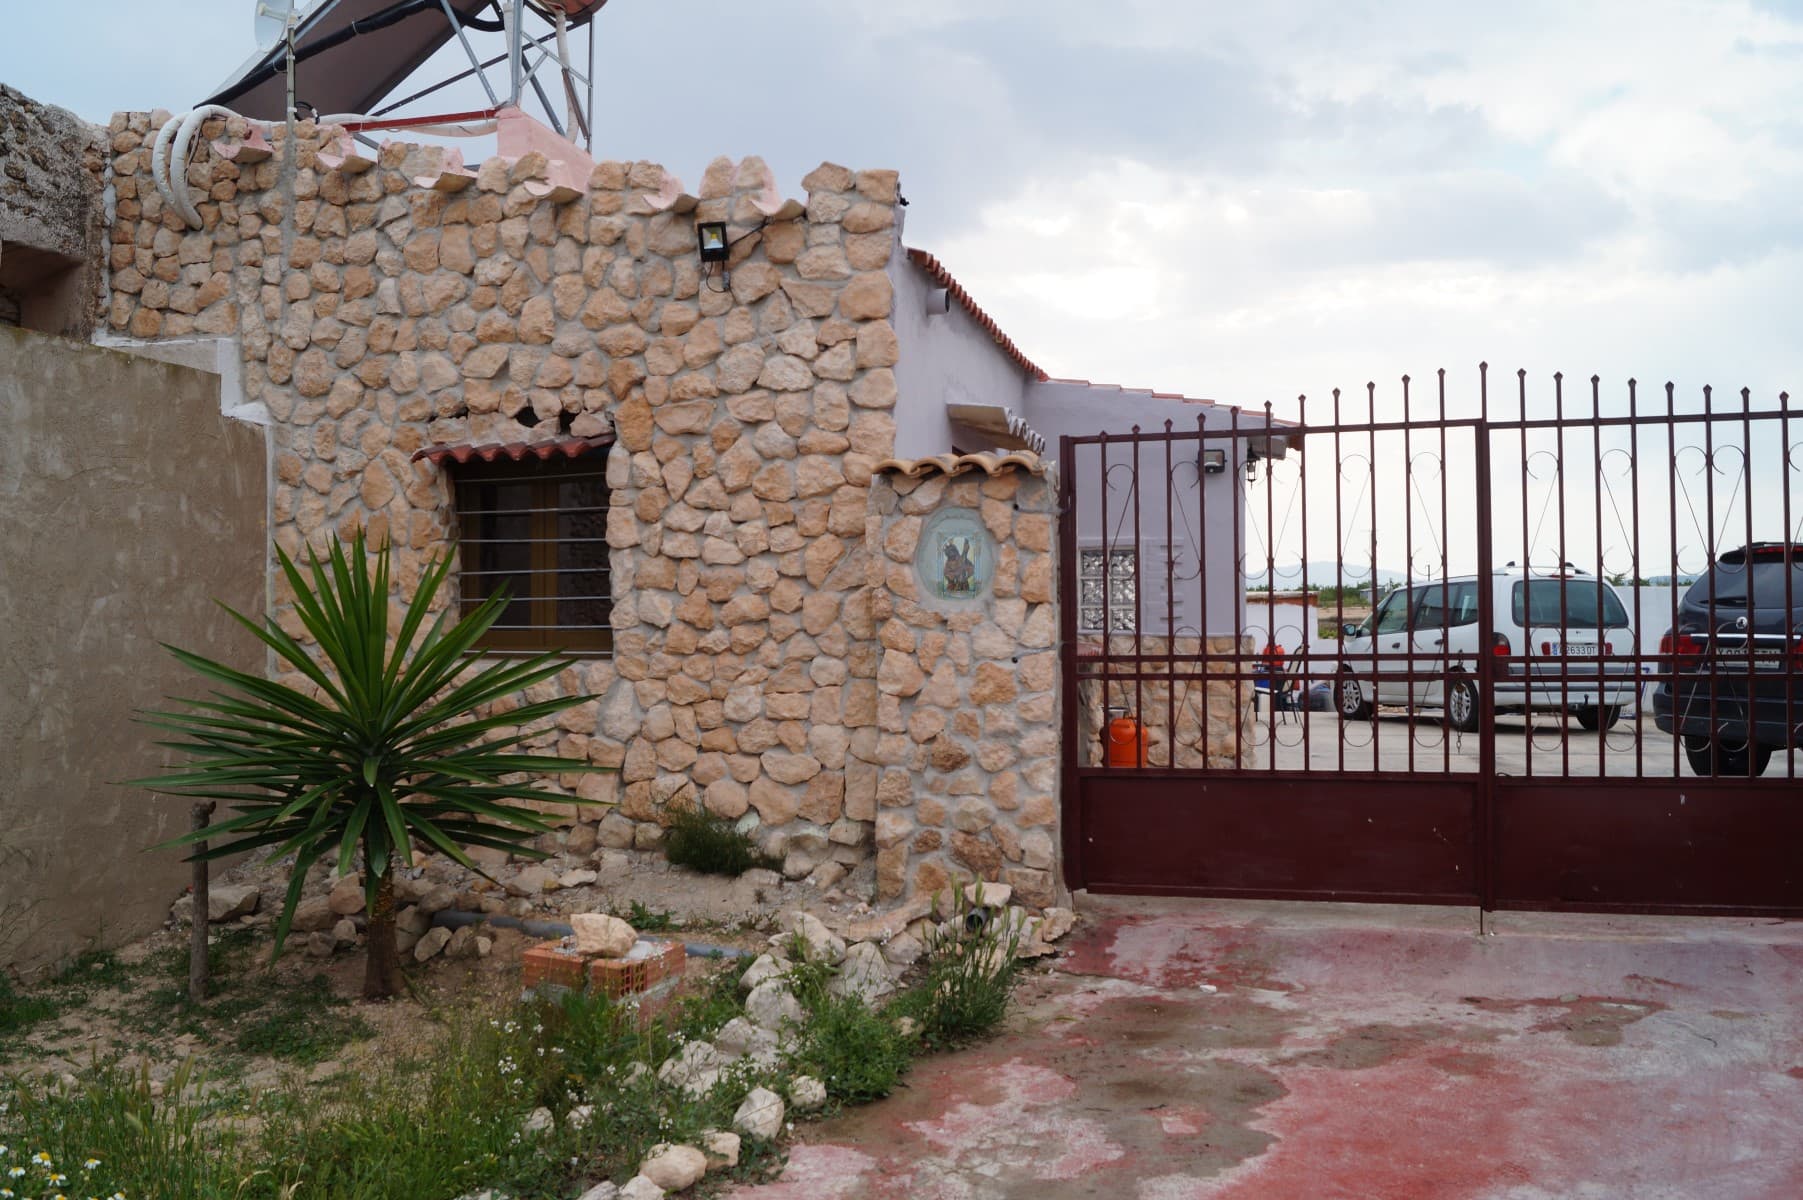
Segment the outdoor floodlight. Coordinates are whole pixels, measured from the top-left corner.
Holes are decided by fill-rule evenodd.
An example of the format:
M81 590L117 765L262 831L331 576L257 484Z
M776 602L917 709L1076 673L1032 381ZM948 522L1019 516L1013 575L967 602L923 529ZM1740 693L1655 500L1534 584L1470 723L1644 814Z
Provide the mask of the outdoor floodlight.
M1224 449L1217 447L1204 447L1200 453L1200 465L1205 474L1219 474L1225 472L1226 462L1226 455Z
M728 241L726 222L710 221L697 223L698 248L700 260L704 263L725 262L729 255L730 245Z

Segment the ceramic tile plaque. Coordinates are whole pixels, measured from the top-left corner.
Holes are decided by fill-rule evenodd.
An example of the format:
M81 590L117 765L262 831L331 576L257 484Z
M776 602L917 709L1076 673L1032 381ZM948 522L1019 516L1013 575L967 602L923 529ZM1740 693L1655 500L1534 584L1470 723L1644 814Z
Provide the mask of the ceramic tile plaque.
M993 540L978 514L971 509L951 508L936 513L925 524L917 547L915 565L924 596L938 600L955 602L980 600L989 594L995 569L995 548Z

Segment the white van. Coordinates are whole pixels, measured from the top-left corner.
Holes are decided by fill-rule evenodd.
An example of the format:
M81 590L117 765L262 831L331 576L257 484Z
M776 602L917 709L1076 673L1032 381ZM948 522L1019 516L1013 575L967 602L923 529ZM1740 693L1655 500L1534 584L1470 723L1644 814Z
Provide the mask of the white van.
M1511 564L1490 576L1494 630L1486 639L1479 625L1479 575L1397 587L1382 599L1364 623L1343 629L1336 705L1343 719L1369 719L1378 705L1444 710L1449 724L1460 731L1476 730L1481 712L1476 684L1478 655L1489 653L1507 661L1497 665L1495 708L1500 712L1564 712L1576 717L1586 730L1608 729L1634 701L1639 676L1634 656L1638 646L1626 606L1609 583L1572 567L1527 569Z

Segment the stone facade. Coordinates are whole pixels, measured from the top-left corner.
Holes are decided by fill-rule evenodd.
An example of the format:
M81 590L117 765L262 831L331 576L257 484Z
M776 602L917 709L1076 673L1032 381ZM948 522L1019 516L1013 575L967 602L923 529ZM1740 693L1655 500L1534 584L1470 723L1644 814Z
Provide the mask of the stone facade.
M666 179L655 163L601 163L575 200L539 197L543 158L488 159L468 189L450 194L418 183L436 169L436 150L392 145L365 171L327 170L316 154L330 136L303 122L292 156L277 129L270 159L242 166L203 150L187 171L204 224L193 231L164 206L148 174L153 121L141 113L113 119L110 328L146 339L205 333L238 338L247 400L267 407L273 444L272 539L290 552L360 527L395 544L397 597L409 593L428 559L451 545L455 517L446 474L413 454L433 444L530 442L612 433L608 535L615 597L613 657L587 659L549 686L596 695L529 742L621 770L562 782L615 807L586 810L604 844L655 844L672 805L696 803L747 824L792 873L870 856L879 764L861 772L853 735L877 720L879 663L865 591L871 558L865 544L872 468L893 451L896 343L891 320L897 175L825 165L808 175L805 215L765 225L751 201L769 181L760 161L710 164L693 214L658 213L648 201ZM696 220L727 219L734 239L729 288L703 275L694 249ZM273 616L298 635L290 598L275 587ZM243 136L237 120L212 122L205 138Z
M938 891L957 877L1007 882L1025 904L1054 903L1058 813L1058 669L1055 568L1056 493L1043 475L1004 465L993 473L880 475L871 495L869 620L875 628L878 655L874 723L854 735L856 792L875 785L878 900ZM914 563L922 528L932 515L950 507L978 513L997 547L992 588L979 602L947 605L922 592Z
M1241 735L1253 719L1253 683L1229 678L1144 680L1138 684L1079 678L1079 764L1089 767L1104 762L1104 736L1111 708L1125 710L1144 726L1146 765L1156 767L1232 769L1252 764L1253 739ZM1198 673L1206 649L1208 675L1232 675L1248 669L1238 654L1251 652L1250 640L1230 636L1165 638L1146 636L1137 640L1129 635L1110 638L1110 652L1119 655L1176 653L1180 672ZM1078 645L1080 659L1099 660L1102 646L1094 639ZM1145 669L1156 672L1160 664L1152 662Z

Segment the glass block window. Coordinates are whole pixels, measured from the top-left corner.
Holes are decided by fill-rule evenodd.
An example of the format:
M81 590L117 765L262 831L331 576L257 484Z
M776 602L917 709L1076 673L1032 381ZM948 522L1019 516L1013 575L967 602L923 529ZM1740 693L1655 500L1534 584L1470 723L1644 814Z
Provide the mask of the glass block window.
M1079 629L1084 632L1130 633L1136 631L1138 616L1138 554L1135 547L1095 547L1079 548Z

